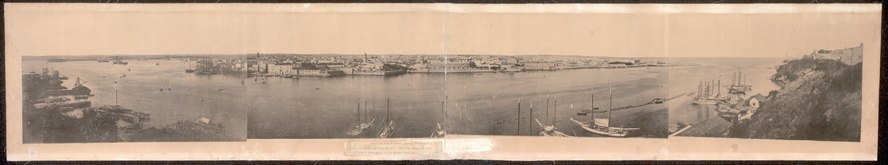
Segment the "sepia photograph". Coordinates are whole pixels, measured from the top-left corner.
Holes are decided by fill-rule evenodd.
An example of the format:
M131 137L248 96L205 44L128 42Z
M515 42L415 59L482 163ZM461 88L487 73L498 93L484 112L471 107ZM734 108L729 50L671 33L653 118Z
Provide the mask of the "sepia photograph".
M869 23L864 20L877 18L877 15L863 15L856 17L837 15L810 17L799 14L763 14L759 15L720 15L676 17L673 38L676 44L674 51L689 54L721 54L722 58L671 58L676 61L698 61L699 66L669 69L669 93L687 93L682 101L669 104L671 136L742 138L798 140L842 141L860 141L861 131L861 97L862 65L864 54L878 56L877 51L867 50L871 47L878 47L876 34L871 33L877 29L877 23Z
M250 95L241 79L229 77L209 77L193 71L194 64L202 64L199 59L189 58L158 56L24 56L22 62L23 72L23 140L27 143L73 143L96 142L139 142L162 141L243 141L246 137L246 112L251 106L251 102L241 99Z
M265 63L269 66L260 70L260 81L268 81L268 91L273 97L258 99L257 107L249 113L249 138L443 138L449 135L477 135L567 137L635 137L666 138L668 112L665 102L669 101L666 91L667 68L686 64L666 63L667 59L643 49L626 49L638 44L651 44L656 47L662 47L662 37L636 34L657 34L659 28L621 29L616 27L631 24L631 19L655 20L663 17L656 15L645 16L578 14L449 14L442 24L443 13L425 14L327 14L321 17L343 20L334 24L304 18L305 13L290 13L294 16L267 25L286 24L299 24L289 38L302 40L313 39L311 34L324 34L319 40L328 44L300 45L302 51L263 58L261 53L256 56L260 64ZM629 42L610 45L606 48L600 45L616 39L625 39ZM566 31L557 23L579 21ZM405 27L399 22L411 22L413 26ZM331 42L325 38L337 38Z
M662 4L630 5L333 4L18 4L9 4L4 12L6 79L7 135L13 159L89 160L110 157L114 159L247 159L252 160L269 159L478 159L485 160L600 159L628 160L633 159L868 159L875 154L878 72L881 15L879 5L666 5ZM811 148L834 148L825 152Z

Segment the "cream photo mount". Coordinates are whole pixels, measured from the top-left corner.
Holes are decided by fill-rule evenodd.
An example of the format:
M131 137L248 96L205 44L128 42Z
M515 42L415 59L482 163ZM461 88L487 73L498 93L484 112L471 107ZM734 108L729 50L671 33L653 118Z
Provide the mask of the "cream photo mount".
M517 4L511 5L489 4L73 4L5 3L6 54L6 92L7 159L14 161L47 160L398 160L445 159L526 160L877 160L879 67L881 39L880 30L881 6L877 4L687 4ZM56 55L67 52L72 55L113 54L117 49L90 50L86 48L71 48L35 51L47 48L38 46L42 42L57 44L67 39L64 34L42 33L26 29L55 29L52 24L22 24L40 18L47 18L66 11L101 17L103 13L124 13L153 14L186 13L208 18L216 18L211 15L224 13L244 16L233 20L247 19L251 16L265 16L281 14L282 19L293 13L348 15L364 13L380 13L409 15L422 14L429 18L441 18L440 25L446 25L447 15L481 13L497 15L595 14L614 15L654 15L666 20L675 15L734 15L736 19L745 19L745 15L777 14L782 15L799 15L798 19L812 19L816 17L827 17L831 22L820 22L825 26L841 24L867 30L857 32L867 37L856 39L867 47L863 53L863 68L860 141L856 142L685 137L651 138L555 138L512 136L452 135L442 139L414 138L374 139L248 139L244 141L218 142L137 142L115 143L66 143L24 144L22 137L22 56L41 55ZM256 49L264 49L263 44L253 44L225 48L229 51L249 52ZM432 45L432 49L447 53L460 43L448 43L443 45ZM217 45L200 45L206 47L190 48L193 52L176 52L181 53L219 53L206 51ZM114 33L142 33L118 28ZM669 43L664 41L664 50L682 43ZM114 22L105 22L94 26L113 27ZM431 35L446 39L449 34L444 31L442 35ZM127 47L144 51L144 47ZM275 50L289 51L294 49L284 48ZM667 58L678 55L662 54ZM122 55L135 52L116 52ZM77 24L77 22L60 22L66 24ZM50 38L62 41L40 40ZM155 51L160 54L171 52Z

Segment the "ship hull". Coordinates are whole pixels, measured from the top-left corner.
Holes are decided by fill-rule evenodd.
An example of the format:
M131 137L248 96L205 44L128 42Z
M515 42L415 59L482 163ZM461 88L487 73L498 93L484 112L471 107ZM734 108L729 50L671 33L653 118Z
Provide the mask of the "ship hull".
M570 118L571 121L578 125L585 130L589 132L594 133L600 135L615 137L624 137L628 135L628 131L618 132L612 132L605 130L598 129L589 127L587 124L576 120L572 118ZM605 127L603 128L605 129L609 129L611 128Z

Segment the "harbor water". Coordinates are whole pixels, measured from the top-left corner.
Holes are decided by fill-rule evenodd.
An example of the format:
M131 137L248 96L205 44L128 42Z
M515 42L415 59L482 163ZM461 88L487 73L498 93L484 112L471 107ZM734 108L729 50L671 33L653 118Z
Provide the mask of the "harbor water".
M181 60L131 60L128 65L116 65L91 61L73 61L52 63L40 60L24 61L24 72L38 72L45 67L58 70L70 79L62 85L72 87L78 77L93 91L92 105L120 105L138 111L150 113L153 118L144 125L151 127L161 127L183 120L196 120L202 117L225 126L235 137L248 138L374 138L382 127L389 109L388 120L392 121L395 132L392 137L429 137L440 123L452 134L523 136L538 136L540 129L534 119L555 125L559 131L572 136L595 137L568 119L587 121L591 116L577 113L593 106L605 111L612 108L644 104L655 98L670 98L696 91L699 81L720 79L722 86L730 85L732 72L741 71L747 76L747 83L753 86L750 96L760 92L764 95L777 88L768 79L775 71L781 59L671 59L700 66L599 69L581 69L504 73L413 73L395 76L363 76L286 78L274 77L263 78L228 75L196 75L183 71L190 66ZM689 96L682 96L662 104L654 104L602 113L593 113L598 120L606 120L610 114L609 126L642 128L637 135L643 137L665 137L667 129L675 129L677 123L695 124L717 114L711 106L691 105ZM374 119L374 124L364 135L352 136L345 133L360 123L361 118ZM441 111L446 107L446 122ZM362 117L364 109L369 113Z
M578 136L596 136L583 130L567 119L573 117L585 122L589 116L578 116L577 112L590 106L591 95L595 92L596 106L602 109L608 108L608 89L612 86L615 107L633 104L643 104L656 97L665 97L665 88L661 85L666 75L665 70L650 68L631 68L627 69L587 69L552 71L507 73L458 73L438 74L414 73L390 77L376 76L354 76L319 78L304 77L296 79L269 78L267 85L254 87L249 89L268 92L266 96L260 96L254 100L255 107L249 114L250 138L373 138L381 129L387 107L395 130L393 137L430 137L440 121L450 134L497 135L510 135L538 136L538 126L530 117L530 102L534 103L533 118L546 122L545 100L549 95L550 119L562 132ZM612 125L630 127L647 127L645 135L652 136L659 131L665 138L666 110L664 105L652 105L643 107L618 111L614 113L611 121ZM359 123L358 103L369 112L369 118L376 120L366 135L351 136L344 133ZM647 120L638 116L641 114L651 114L657 111L661 112L659 120ZM521 99L521 124L518 120L518 103ZM442 111L446 95L446 124ZM606 118L605 112L595 118ZM556 95L558 111L556 115ZM385 100L391 101L388 107ZM518 133L519 124L522 130Z
M670 93L696 92L701 81L716 81L713 86L714 94L719 92L715 86L718 86L720 79L721 91L722 96L728 95L727 87L731 85L732 77L738 72L742 73L745 84L753 86L751 91L747 92L746 98L757 94L761 94L766 97L770 91L780 88L771 82L770 78L776 71L777 67L781 64L783 59L775 58L688 58L683 59L679 58L670 60L699 64L699 66L675 67L669 69L669 75L668 88ZM674 101L669 101L669 129L672 131L678 130L678 123L691 124L696 124L712 117L716 117L718 113L715 105L695 105L690 102L696 95L690 96L680 97Z
M73 86L77 78L86 82L85 86L91 89L94 96L90 97L93 106L118 104L124 107L151 114L151 121L143 122L143 126L160 128L184 120L196 121L201 118L210 119L210 123L222 125L234 137L238 139L246 139L246 115L248 110L252 108L253 102L249 98L263 93L251 93L247 86L241 86L239 78L224 76L200 76L184 72L188 64L180 60L152 60L142 61L132 60L126 65L115 65L108 62L87 61L47 62L43 60L27 60L23 62L23 72L39 72L44 68L50 68L58 71L63 75L69 77L62 85L69 88Z

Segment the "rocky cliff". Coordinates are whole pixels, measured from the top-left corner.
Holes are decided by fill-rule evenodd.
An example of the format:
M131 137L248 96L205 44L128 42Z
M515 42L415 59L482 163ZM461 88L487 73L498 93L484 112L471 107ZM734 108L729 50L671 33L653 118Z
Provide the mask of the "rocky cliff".
M837 60L827 59L800 59L786 62L777 69L777 73L772 76L772 81L782 88L778 90L772 91L757 113L753 115L749 121L741 124L736 124L731 130L729 136L745 138L786 139L811 140L849 141L859 141L860 133L862 63L858 63L850 66Z

